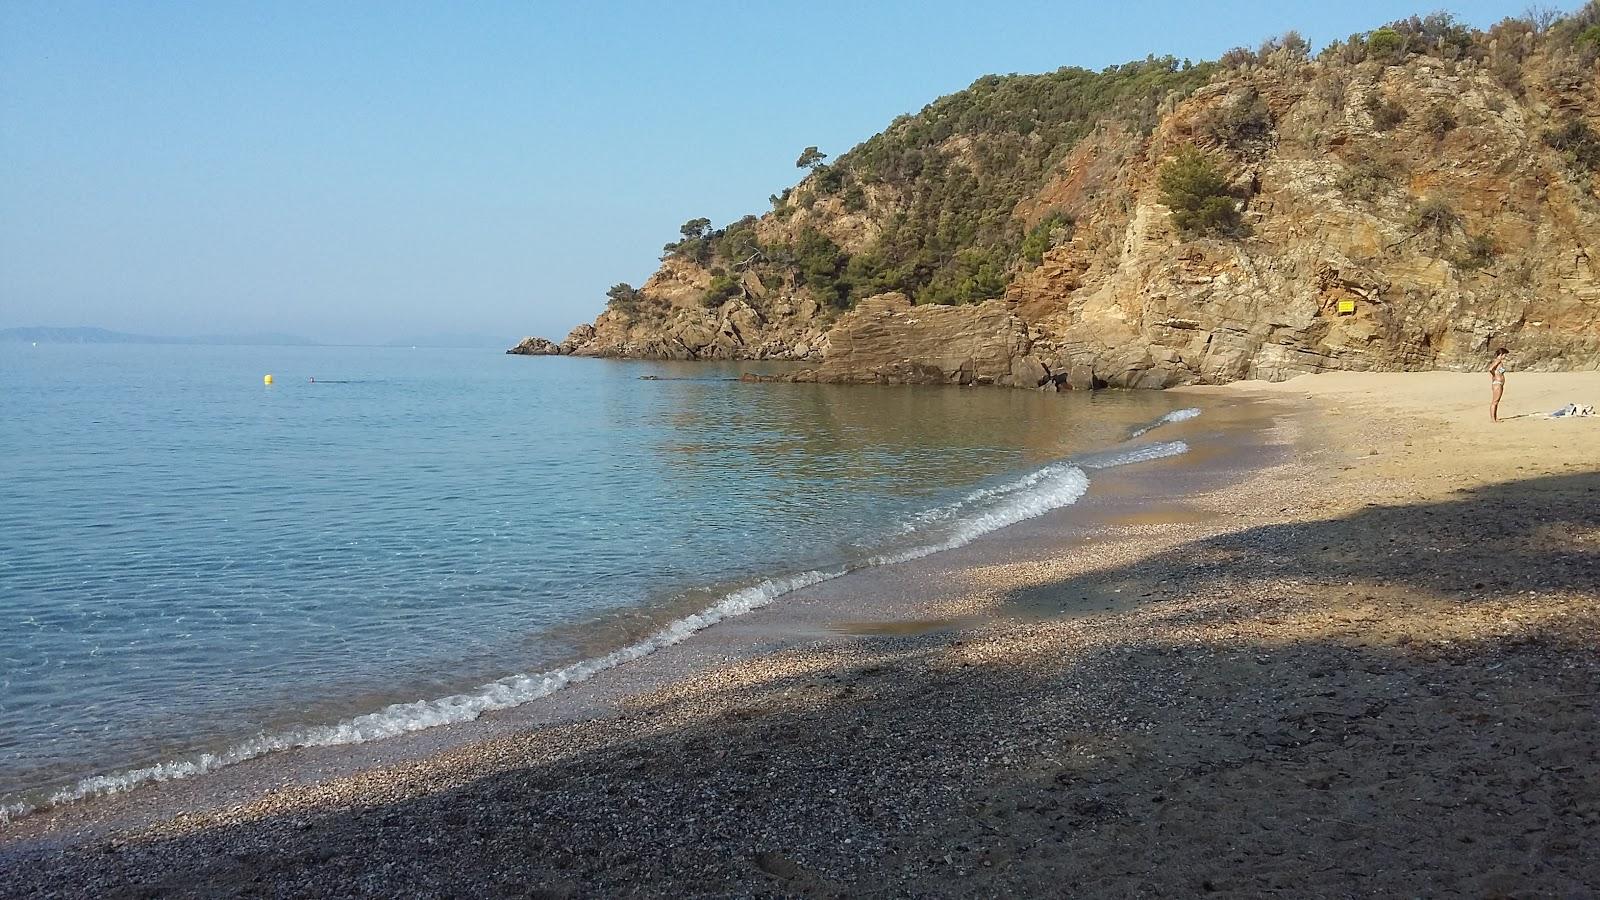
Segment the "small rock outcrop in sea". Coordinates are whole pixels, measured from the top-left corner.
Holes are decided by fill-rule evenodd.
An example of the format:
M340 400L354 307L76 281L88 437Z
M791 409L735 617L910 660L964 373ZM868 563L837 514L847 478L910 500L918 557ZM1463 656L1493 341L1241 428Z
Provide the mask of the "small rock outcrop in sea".
M535 356L548 355L561 355L566 352L562 346L542 337L526 337L517 346L507 350L506 354Z
M1298 37L1193 68L1155 59L1112 69L987 78L908 117L774 197L772 211L716 229L692 219L643 287L614 286L607 310L560 345L573 355L684 359L801 360L817 365L782 380L1153 388L1244 379L1283 380L1306 372L1482 369L1495 347L1508 346L1521 369L1552 370L1600 367L1600 42L1600 2L1592 2L1544 31L1513 19L1479 32L1438 16L1403 20L1311 55ZM1210 213L1228 226L1195 229L1168 206L1187 196L1163 180L1184 157L1207 161ZM1132 101L1102 101L1126 88Z

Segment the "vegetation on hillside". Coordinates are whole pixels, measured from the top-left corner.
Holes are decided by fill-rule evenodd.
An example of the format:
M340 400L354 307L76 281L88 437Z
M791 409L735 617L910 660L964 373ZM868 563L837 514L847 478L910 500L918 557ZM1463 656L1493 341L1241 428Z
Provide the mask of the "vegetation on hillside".
M1205 83L1216 68L1161 57L1095 72L1071 67L1043 75L989 76L960 92L940 99L915 116L901 116L890 127L828 165L816 147L806 148L796 163L813 174L795 190L773 198L779 214L833 198L848 212L866 210L871 196L887 197L879 239L852 255L815 228L802 228L780 245L757 243L753 218L715 232L700 218L685 224L682 239L666 246L665 253L736 271L751 267L783 272L820 302L842 309L869 294L902 290L920 303L960 303L1001 295L1021 260L1036 264L1051 244L1070 233L1070 222L1057 211L1029 230L1013 215L1017 204L1040 188L1055 164L1096 127L1113 120L1146 132L1156 124L1160 103Z
M1192 145L1185 145L1162 168L1157 179L1161 202L1169 208L1173 224L1181 232L1190 236L1209 235L1234 236L1243 232L1236 200L1230 193L1224 173L1214 160Z
M1097 72L1071 67L1040 75L989 76L892 123L883 131L832 161L816 147L805 147L795 164L808 172L800 184L774 197L766 220L750 215L718 230L704 217L687 221L663 255L695 262L711 274L703 302L713 307L745 292L750 272L769 290L803 291L821 303L841 310L872 294L898 289L920 303L963 303L1001 296L1011 281L1073 235L1074 223L1064 210L1030 208L1025 220L1018 204L1037 198L1072 148L1096 130L1114 126L1148 136L1170 104L1231 69L1300 64L1314 55L1303 37L1291 31L1254 49L1235 48L1213 63L1154 57ZM1538 47L1582 77L1600 56L1600 0L1566 16L1537 8L1480 33L1444 13L1410 17L1330 44L1314 56L1324 64L1310 90L1332 109L1343 109L1353 67L1382 68L1422 55L1452 63L1471 60L1519 95L1527 57ZM1227 181L1232 164L1257 158L1274 142L1277 125L1266 99L1247 87L1231 94L1192 132L1198 147L1182 148L1163 165L1158 186L1179 233L1191 238L1237 239L1248 234ZM1359 97L1377 131L1420 132L1441 142L1460 124L1448 104L1407 110L1379 90ZM1374 203L1401 183L1398 158L1382 148L1352 147L1341 191ZM1544 141L1567 157L1575 177L1587 179L1600 169L1600 137L1580 118L1545 131ZM1437 233L1453 224L1426 204L1417 210L1419 230ZM1479 266L1494 255L1493 241L1479 235L1461 258ZM619 284L610 306L628 313L640 307L637 291ZM844 232L832 225L852 215L869 225ZM844 247L830 235L847 232L869 236Z

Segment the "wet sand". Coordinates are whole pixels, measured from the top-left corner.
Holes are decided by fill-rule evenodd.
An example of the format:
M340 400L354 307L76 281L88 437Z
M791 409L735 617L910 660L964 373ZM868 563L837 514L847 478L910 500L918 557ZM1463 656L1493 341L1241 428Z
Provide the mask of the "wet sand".
M1173 894L1197 893L1591 895L1600 887L1600 652L1600 420L1514 419L1490 426L1481 375L1340 375L1206 390L1215 409L1171 434L1247 409L1272 421L1261 446L1197 444L1192 459L1106 472L1080 505L953 552L828 583L570 692L561 701L441 734L278 760L25 820L0 835L0 896L447 895L451 896ZM1515 415L1600 398L1600 374L1513 375L1501 413Z

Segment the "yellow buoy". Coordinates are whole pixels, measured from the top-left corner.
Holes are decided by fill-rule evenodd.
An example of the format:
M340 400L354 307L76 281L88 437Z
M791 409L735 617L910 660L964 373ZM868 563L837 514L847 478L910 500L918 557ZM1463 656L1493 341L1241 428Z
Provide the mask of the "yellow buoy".
M273 384L273 376L270 374L265 374L263 380L264 385L269 386Z

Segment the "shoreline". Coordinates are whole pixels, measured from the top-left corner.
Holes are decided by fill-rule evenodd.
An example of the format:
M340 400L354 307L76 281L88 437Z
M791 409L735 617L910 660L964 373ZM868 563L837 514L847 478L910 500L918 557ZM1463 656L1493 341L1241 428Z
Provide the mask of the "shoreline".
M1594 622L1593 557L1595 458L1581 456L1584 423L1524 421L1509 427L1570 428L1554 442L1517 475L1556 482L1506 492L1501 469L1462 476L1460 454L1405 451L1409 441L1500 442L1508 460L1527 456L1514 431L1486 438L1414 411L1449 409L1394 387L1409 376L1372 376L1372 390L1394 389L1364 414L1363 386L1327 382L1205 391L1265 399L1296 448L1232 487L1199 492L1180 508L1141 518L1106 502L1096 526L1091 501L1068 509L1089 519L1070 546L1044 521L1003 530L989 559L949 550L915 577L876 570L898 590L890 605L922 601L912 634L840 591L816 599L861 608L856 635L760 635L761 613L728 622L690 642L708 665L696 677L637 682L606 716L535 726L511 723L485 740L315 784L299 784L107 838L93 831L62 841L1 834L0 866L55 871L18 891L146 885L200 891L242 886L259 877L290 893L332 890L378 865L427 894L443 886L421 842L439 840L478 857L463 883L592 892L648 883L661 892L812 892L877 884L908 893L997 888L1028 888L1122 868L1110 848L1175 815L1159 871L1080 885L1086 892L1145 884L1197 889L1196 871L1248 871L1210 859L1217 837L1197 828L1237 793L1238 806L1343 802L1328 791L1370 775L1359 765L1321 766L1308 783L1291 783L1313 760L1301 751L1331 733L1387 726L1405 742L1428 745L1436 736L1368 709L1413 706L1463 674L1460 663L1396 692L1387 681L1493 645L1501 668L1542 673L1521 657L1559 660L1547 683L1505 685L1492 673L1487 688L1564 688L1535 698L1573 760L1548 776L1565 785L1594 777L1592 730L1560 696L1592 688L1600 667L1580 625ZM1537 567L1512 558L1503 596L1493 575L1459 584L1433 555L1446 554L1457 570L1485 565L1442 539L1416 545L1418 535L1473 533L1481 509L1538 505ZM1415 882L1416 872L1366 873L1362 889L1420 890L1463 881L1491 839L1445 858L1447 881ZM1308 869L1273 836L1224 830L1265 878ZM544 834L539 858L454 844L463 828L491 848L508 835ZM1324 850L1360 837L1362 823L1329 829L1319 817L1305 838ZM1551 812L1569 843L1597 828L1581 807ZM1074 606L1074 615L1006 619L996 609L1039 603ZM1173 753L1213 786L1212 801L1171 779ZM1553 888L1593 874L1579 862L1533 871ZM550 822L594 839L589 851L549 843ZM1230 683L1276 728L1245 728ZM1585 373L1549 378L1555 389L1594 392L1596 379ZM1367 797L1386 829L1421 825ZM1319 712L1303 708L1328 691L1287 691L1308 679L1335 690ZM1277 785L1268 792L1222 778L1248 770ZM248 844L284 851L242 862L231 849ZM1443 734L1463 722L1431 707L1427 721ZM1130 788L1166 776L1160 801ZM1256 886L1219 875L1200 878L1223 889ZM315 844L333 855L308 863L296 853ZM1355 715L1338 720L1348 693L1363 703ZM1474 743L1473 765L1495 765ZM726 645L741 639L751 651L732 655ZM1360 545L1388 555L1329 550ZM1534 403L1537 376L1521 376ZM1524 722L1518 741L1543 732ZM1485 702L1444 692L1456 705ZM1345 740L1323 753L1356 752ZM1506 405L1520 410L1515 380Z
M1234 477L1241 466L1218 460L1217 442L1237 450L1241 403L1217 398L1206 401L1213 411L1202 423L1178 429L1187 418L1161 417L1142 426L1127 441L1069 459L1066 463L1120 456L1135 447L1201 433L1201 446L1179 455L1113 463L1106 469L1083 462L1093 475L1093 492L1042 514L941 548L914 549L903 559L869 559L838 574L829 573L719 621L610 666L603 660L651 643L680 622L704 617L719 606L686 608L628 640L554 669L503 678L536 681L577 669L595 669L538 696L472 717L359 741L280 747L200 770L189 769L200 754L175 756L155 766L171 772L126 786L31 808L0 824L0 859L7 843L35 840L69 843L179 815L246 802L263 791L261 785L308 787L326 779L425 758L505 734L618 714L633 693L695 676L698 670L803 642L841 642L866 636L888 625L889 633L920 633L924 620L941 618L927 599L908 595L896 584L929 582L935 572L960 572L1010 554L1020 541L1048 554L1092 524L1094 507L1108 503L1117 510L1133 500L1103 495L1122 479L1172 469L1158 494L1174 502L1185 489L1182 479L1203 475L1213 481ZM1032 617L1040 611L1020 608L963 620L968 626L992 618ZM846 619L869 596L877 618L854 626ZM350 719L268 735L272 741L290 734L341 729ZM128 769L88 778L114 781L145 769ZM231 753L239 743L219 743L211 753ZM798 576L793 573L760 580L759 587ZM401 707L440 704L440 699L399 703ZM1260 427L1259 416L1246 415L1246 428ZM724 602L741 591L720 595Z

